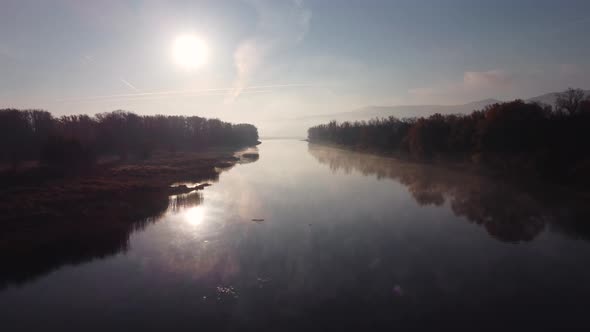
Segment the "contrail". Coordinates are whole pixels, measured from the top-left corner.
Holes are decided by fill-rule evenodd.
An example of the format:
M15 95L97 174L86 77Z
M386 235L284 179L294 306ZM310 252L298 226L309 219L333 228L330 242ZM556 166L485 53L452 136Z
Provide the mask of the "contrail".
M123 83L127 86L134 90L135 91L139 93L141 93L141 91L129 82L123 78L121 76L120 81Z
M119 94L95 96L57 99L56 102L75 102L82 101L114 99L137 98L153 96L168 96L172 95L195 94L210 92L227 92L232 91L235 89L233 88L217 88L193 90L174 90L166 91L142 92L127 94ZM268 89L288 87L304 87L317 85L316 84L302 83L300 84L283 84L267 85L249 86L243 88L244 92L251 90L262 89Z
M89 103L98 102L121 101L153 100L168 98L171 96L168 94L131 94L125 97L119 95L115 98L87 99L65 100L60 100L60 102L67 103ZM197 92L177 94L178 96L187 97L215 96L225 96L227 92L223 91L213 91L209 92ZM262 89L258 90L250 90L242 92L245 94L249 94L266 93L273 92L273 89Z

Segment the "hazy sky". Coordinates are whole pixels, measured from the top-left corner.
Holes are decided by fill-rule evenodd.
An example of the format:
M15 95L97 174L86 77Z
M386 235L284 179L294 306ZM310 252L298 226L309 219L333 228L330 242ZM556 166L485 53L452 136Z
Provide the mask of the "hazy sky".
M282 130L294 118L305 115L346 111L368 105L427 104L454 104L489 98L508 99L518 97L526 98L568 87L590 88L590 45L587 34L590 29L590 1L499 0L491 1L460 0L356 1L333 0L299 1L168 1L0 0L0 107L43 108L55 114L94 113L122 109L142 114L192 114L258 124L263 135L291 134ZM199 37L208 47L207 63L199 67L188 69L174 61L173 47L176 37L187 34Z

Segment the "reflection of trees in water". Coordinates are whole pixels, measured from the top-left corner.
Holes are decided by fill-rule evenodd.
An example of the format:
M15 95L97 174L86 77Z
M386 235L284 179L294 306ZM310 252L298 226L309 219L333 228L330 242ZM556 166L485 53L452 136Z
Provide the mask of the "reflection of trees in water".
M169 196L168 187L161 190L132 190L89 195L83 193L82 197L87 197L74 202L49 199L51 207L41 214L24 218L19 215L19 211L13 211L16 217L8 220L3 220L0 240L0 289L11 283L24 283L67 264L79 264L95 259L105 258L127 250L132 232L141 229L163 216L167 211L176 212L182 209L201 204L203 199L201 192L195 191L184 194ZM212 182L218 181L219 172L233 168L232 162L226 167L213 170L205 174L203 169L195 169L195 174L186 175L189 179ZM257 158L244 158L238 153L240 163L255 162ZM242 150L251 153L257 153L257 147Z
M196 206L202 203L203 199L202 193L198 191L193 191L186 194L175 195L169 197L169 209L174 212L180 211L182 209L189 207Z
M407 163L391 158L339 149L309 143L308 152L321 163L328 165L333 172L342 171L348 174L355 170L366 176L373 175L380 179L387 178L395 180L406 186L416 201L421 205L432 205L439 206L448 201L451 209L458 216L463 216L469 221L483 226L491 236L499 240L508 242L529 241L533 239L544 230L548 222L557 230L568 234L587 238L590 233L587 227L582 227L579 222L586 220L582 217L588 215L585 209L581 210L570 205L560 206L558 202L563 202L563 198L557 201L555 197L549 198L550 204L546 204L547 198L540 200L528 193L518 190L513 186L480 176L429 165ZM559 211L570 211L565 215Z
M0 289L10 283L24 283L67 264L75 265L95 259L105 258L127 250L131 233L142 228L161 217L166 211L175 211L181 208L197 205L202 202L202 193L196 192L169 197L166 190L113 194L106 197L100 202L93 202L84 206L65 207L58 215L45 216L29 220L19 220L18 225L8 225L0 236Z
M451 198L451 208L456 215L465 217L470 221L485 227L488 233L495 238L508 242L529 241L533 239L544 230L546 221L550 218L547 211L529 196L525 194L515 192L513 188L505 185L488 182L479 184L473 188L460 188Z

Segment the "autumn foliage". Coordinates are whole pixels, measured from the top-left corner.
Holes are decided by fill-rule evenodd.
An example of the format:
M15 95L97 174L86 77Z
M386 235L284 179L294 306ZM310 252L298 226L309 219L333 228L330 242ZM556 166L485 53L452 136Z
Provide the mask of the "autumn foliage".
M249 124L233 124L214 119L210 119L194 116L168 116L162 115L144 116L122 111L117 111L99 114L93 117L86 115L73 115L56 118L46 111L33 110L2 109L0 113L0 162L9 163L15 166L24 161L31 160L38 160L46 164L58 166L79 166L93 163L97 156L110 155L125 158L129 157L146 158L154 151L158 149L169 151L193 150L221 146L243 146L255 144L258 139L257 128Z
M308 139L313 142L325 142L363 149L373 149L394 153L421 161L450 160L468 161L488 166L498 170L518 173L525 169L531 175L553 176L574 180L585 175L590 163L590 102L580 90L570 89L558 95L555 106L533 103L527 103L521 100L494 104L466 115L444 115L436 114L426 118L399 119L392 117L367 121L338 123L334 121L308 129Z

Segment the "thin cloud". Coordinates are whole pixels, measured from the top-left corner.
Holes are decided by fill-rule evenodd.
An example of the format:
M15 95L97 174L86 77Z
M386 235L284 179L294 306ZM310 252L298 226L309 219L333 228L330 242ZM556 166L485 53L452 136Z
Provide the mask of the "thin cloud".
M83 102L126 99L136 99L157 97L162 98L186 96L225 95L229 92L233 91L234 88L211 88L209 89L187 90L173 90L149 92L143 92L124 94L118 94L94 96L71 98L65 98L56 100L56 102L62 102L66 103L71 102ZM317 84L301 83L295 83L291 84L283 84L265 85L249 86L243 88L243 93L258 93L263 90L266 92L274 91L281 88L318 86Z
M463 84L465 89L475 89L485 87L490 87L505 86L511 84L511 75L503 70L489 70L491 71L473 72L475 71L465 72L464 77Z
M81 65L86 66L88 66L94 63L95 61L93 56L89 55L83 55L80 59L80 61Z
M556 64L530 64L513 70L497 69L485 71L464 71L462 80L442 82L435 85L415 88L407 91L407 95L411 103L457 104L487 98L506 100L517 98L528 98L551 92L561 91L569 87L576 87L587 89L590 85L590 66L584 64L564 63Z
M133 90L139 93L141 93L141 90L140 90L133 85L129 82L123 78L121 76L120 81Z
M310 10L305 7L302 0L295 0L288 2L267 1L259 0L251 0L250 2L257 12L259 18L257 24L257 33L241 42L234 53L234 63L237 73L233 88L226 98L226 102L232 102L240 95L253 75L262 65L267 57L278 49L282 49L301 42L307 33L312 15Z
M74 100L62 101L62 103L69 104L82 104L86 103L109 102L113 102L122 101L129 102L138 101L159 100L166 99L172 97L169 95L148 95L138 96L132 95L128 97L105 98L101 99L86 99ZM226 96L227 92L203 92L201 93L188 93L180 95L180 97L185 98L205 97L214 96ZM259 90L252 90L244 91L243 94L259 94L270 93L274 91L271 89L263 89Z
M408 94L411 98L421 102L432 103L456 103L468 101L472 99L493 97L504 93L512 87L515 78L514 74L501 69L495 69L486 71L468 71L464 72L462 81L452 81L429 87L421 87L408 90Z

